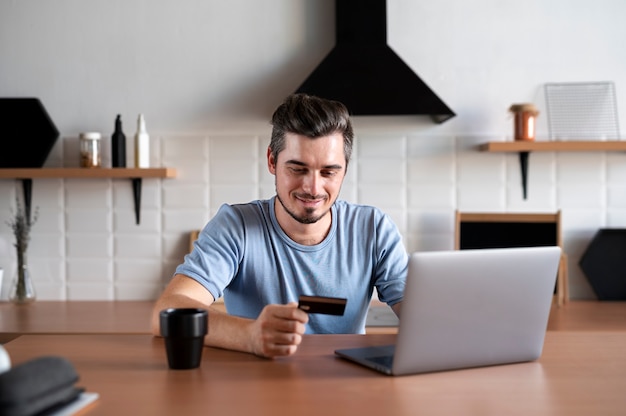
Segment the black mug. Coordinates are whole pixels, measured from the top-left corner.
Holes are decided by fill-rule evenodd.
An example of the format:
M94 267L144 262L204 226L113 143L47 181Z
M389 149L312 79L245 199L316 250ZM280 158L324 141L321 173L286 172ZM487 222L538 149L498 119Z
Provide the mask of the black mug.
M199 367L202 355L204 344L204 337L208 331L208 314L207 310L198 308L171 308L160 311L160 331L165 340L168 364L171 369L191 369Z

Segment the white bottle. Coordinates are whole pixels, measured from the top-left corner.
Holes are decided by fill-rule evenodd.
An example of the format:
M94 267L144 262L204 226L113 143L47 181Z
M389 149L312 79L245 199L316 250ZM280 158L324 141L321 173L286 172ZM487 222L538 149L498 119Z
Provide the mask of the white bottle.
M144 117L143 114L139 114L137 125L137 131L134 138L135 144L135 167L140 168L148 168L150 164L150 140L149 135L146 130Z

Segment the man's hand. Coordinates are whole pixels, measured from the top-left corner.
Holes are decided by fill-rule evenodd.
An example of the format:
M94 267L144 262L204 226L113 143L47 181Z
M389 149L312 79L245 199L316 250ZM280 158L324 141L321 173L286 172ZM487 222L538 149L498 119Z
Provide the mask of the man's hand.
M155 304L152 316L152 331L155 336L160 336L159 319L160 311L167 308L178 308L195 307L209 309L208 333L205 339L205 345L210 346L246 352L269 358L294 354L302 340L309 314L297 308L297 303L293 302L285 305L267 305L261 312L256 320L230 315L221 310L211 307L214 301L213 297L204 287L194 280L184 275L176 275L169 284Z
M308 315L303 311L297 308L297 303L293 302L285 305L267 305L262 311L257 319L252 325L252 351L257 355L269 358L280 356L286 356L294 354L302 340L302 336L305 331L305 326L308 321Z

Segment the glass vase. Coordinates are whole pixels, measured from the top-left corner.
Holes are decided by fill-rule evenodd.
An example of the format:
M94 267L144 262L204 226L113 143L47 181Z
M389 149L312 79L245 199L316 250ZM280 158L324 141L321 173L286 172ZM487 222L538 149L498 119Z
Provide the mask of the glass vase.
M9 299L12 302L18 304L24 304L32 302L36 299L36 294L27 264L26 257L26 253L20 252L18 249L18 262L16 275L12 283Z

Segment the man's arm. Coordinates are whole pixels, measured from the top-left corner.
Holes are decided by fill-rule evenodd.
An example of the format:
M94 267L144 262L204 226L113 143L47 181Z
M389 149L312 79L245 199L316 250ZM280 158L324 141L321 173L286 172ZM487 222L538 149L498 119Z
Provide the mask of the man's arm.
M402 302L397 302L399 303L394 304L391 308L394 312L399 319L400 317L401 306Z
M211 306L215 300L209 291L196 281L184 275L176 274L154 305L151 324L153 335L160 336L159 315L161 310L169 308L201 308L209 310L208 331L204 341L205 345L252 353L260 356L271 357L294 354L300 343L305 330L305 325L308 321L308 315L297 307L296 302L285 305L267 305L256 320L242 318L229 315Z

